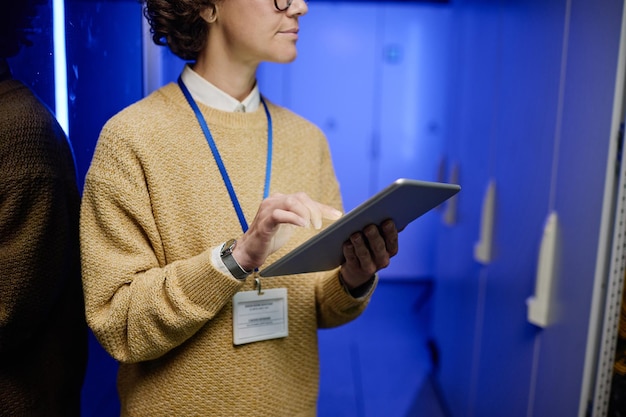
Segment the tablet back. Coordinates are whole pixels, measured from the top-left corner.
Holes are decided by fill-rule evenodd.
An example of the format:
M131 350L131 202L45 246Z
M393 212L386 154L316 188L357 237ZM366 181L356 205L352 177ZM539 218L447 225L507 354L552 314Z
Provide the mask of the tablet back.
M400 231L413 221L460 191L460 185L423 181L401 178L392 183L384 189L349 212L315 236L303 243L292 251L272 264L260 271L261 277L266 277L329 270L341 265L344 261L342 246L352 233L359 231L371 224L380 224L387 219L392 219Z

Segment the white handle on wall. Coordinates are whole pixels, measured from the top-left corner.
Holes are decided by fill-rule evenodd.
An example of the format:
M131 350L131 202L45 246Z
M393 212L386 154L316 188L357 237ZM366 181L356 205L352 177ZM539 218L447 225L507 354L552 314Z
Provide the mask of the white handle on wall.
M496 187L495 180L491 179L489 183L483 200L481 219L480 236L479 241L475 244L474 251L474 259L478 262L484 264L489 264L492 260L493 252L494 226L496 195Z
M549 214L545 224L539 253L535 289L535 294L527 299L527 317L529 322L543 328L549 325L551 318L552 293L554 280L557 273L556 268L559 241L558 238L559 230L557 213L554 211Z

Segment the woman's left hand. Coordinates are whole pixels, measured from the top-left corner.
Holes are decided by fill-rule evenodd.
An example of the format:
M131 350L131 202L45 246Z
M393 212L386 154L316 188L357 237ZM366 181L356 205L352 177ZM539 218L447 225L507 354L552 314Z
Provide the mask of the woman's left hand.
M391 258L398 253L398 232L394 223L392 220L387 220L379 226L373 224L366 227L361 231L351 235L349 240L343 244L343 252L345 261L341 268L341 276L348 289L353 289L358 287L366 282L378 271L388 266Z

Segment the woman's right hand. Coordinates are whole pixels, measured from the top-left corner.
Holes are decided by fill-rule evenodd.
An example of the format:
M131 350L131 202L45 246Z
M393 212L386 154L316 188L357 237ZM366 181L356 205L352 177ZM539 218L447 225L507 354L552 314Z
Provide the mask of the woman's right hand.
M274 194L262 201L256 214L248 230L238 241L233 252L233 256L244 270L252 270L262 265L268 256L284 245L293 234L295 227L313 227L317 229L322 228L322 219L336 220L343 216L341 212L329 206L313 201L304 191L294 194Z

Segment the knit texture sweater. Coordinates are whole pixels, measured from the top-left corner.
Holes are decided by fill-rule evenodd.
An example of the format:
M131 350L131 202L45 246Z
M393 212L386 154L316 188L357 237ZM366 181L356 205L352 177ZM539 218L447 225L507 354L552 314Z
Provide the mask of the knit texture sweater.
M64 133L50 112L28 88L19 81L9 79L0 83L0 407L0 416L78 416L80 412L80 393L86 366L87 337L80 272L78 229L80 196L77 188L72 154Z
M364 310L374 288L357 300L343 290L336 271L262 279L263 288L287 288L288 295L289 333L288 337L234 346L232 298L238 291L254 291L254 280L250 277L242 283L212 266L211 249L243 233L219 170L194 114L177 85L169 84L114 116L102 130L85 183L81 216L81 247L87 321L101 344L120 364L118 384L123 416L315 416L318 388L317 328L341 325L355 318ZM287 110L268 102L273 124L273 150L270 193L306 192L311 198L340 209L341 201L326 139L316 126ZM217 145L248 223L252 222L263 196L267 150L267 119L262 107L253 113L226 113L198 103ZM317 232L301 227L286 245L267 259L268 265Z

